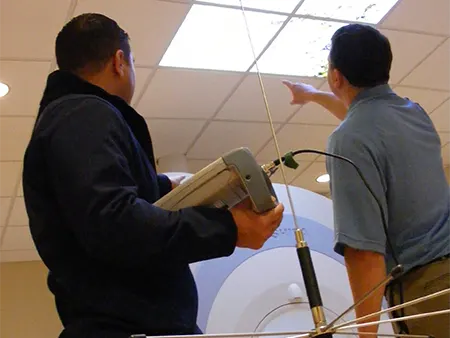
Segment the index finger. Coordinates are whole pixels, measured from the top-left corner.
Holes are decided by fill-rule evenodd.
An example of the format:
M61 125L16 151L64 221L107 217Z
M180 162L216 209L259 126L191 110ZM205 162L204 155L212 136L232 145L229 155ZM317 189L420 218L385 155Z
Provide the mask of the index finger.
M293 84L292 82L287 80L283 80L282 83L287 86L287 87L291 89L293 88Z

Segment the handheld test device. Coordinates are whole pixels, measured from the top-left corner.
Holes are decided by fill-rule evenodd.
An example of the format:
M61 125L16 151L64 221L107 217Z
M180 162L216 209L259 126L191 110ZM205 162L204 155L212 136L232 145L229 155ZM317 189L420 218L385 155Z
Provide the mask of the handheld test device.
M163 209L173 211L188 207L197 206L203 206L219 208L231 208L247 198L251 200L254 211L258 213L263 213L272 209L276 206L276 195L269 177L263 167L258 164L249 149L244 147L235 149L223 155L218 159L207 166L188 179L156 202L155 205Z

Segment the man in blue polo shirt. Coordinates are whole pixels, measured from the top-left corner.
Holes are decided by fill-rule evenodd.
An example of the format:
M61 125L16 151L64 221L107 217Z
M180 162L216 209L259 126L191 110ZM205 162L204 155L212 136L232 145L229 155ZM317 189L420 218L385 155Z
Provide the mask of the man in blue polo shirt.
M292 104L318 103L343 121L329 138L328 151L351 159L360 169L381 204L387 223L385 232L379 207L351 165L336 158L327 158L327 170L330 176L330 185L334 209L335 229L335 251L344 256L354 299L358 300L384 278L397 262L404 266L406 273L400 280L375 294L356 309L356 315L360 317L380 310L384 291L391 306L404 302L450 287L450 267L449 263L450 243L450 192L443 168L440 139L428 115L419 104L395 94L388 84L392 58L389 40L373 27L357 24L341 27L333 36L329 58L328 83L333 93L322 92L306 84L283 82L292 92ZM394 326L395 333L426 334L441 338L450 338L450 315L442 315L424 319L412 320ZM414 314L449 309L450 299L448 294L404 309L404 316ZM360 328L360 333L378 332L378 325ZM374 317L366 321L376 321L378 317Z

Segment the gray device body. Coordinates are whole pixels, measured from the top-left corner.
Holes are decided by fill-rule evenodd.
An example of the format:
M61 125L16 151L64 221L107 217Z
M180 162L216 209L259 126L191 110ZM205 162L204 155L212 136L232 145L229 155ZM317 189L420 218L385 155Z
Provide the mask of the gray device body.
M276 205L276 195L271 182L269 178L261 167L257 162L248 148L237 148L227 153L195 174L169 193L153 204L166 210L175 211L183 208L197 206L203 206L219 208L231 208L248 197L250 198L254 211L258 213L262 213L273 209Z

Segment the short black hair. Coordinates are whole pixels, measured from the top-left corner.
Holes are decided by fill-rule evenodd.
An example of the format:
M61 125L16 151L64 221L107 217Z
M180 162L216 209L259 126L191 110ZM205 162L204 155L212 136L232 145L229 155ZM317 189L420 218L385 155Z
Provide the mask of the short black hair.
M72 72L76 73L82 71L96 72L101 70L105 66L107 62L118 50L122 50L125 54L129 61L131 51L130 47L128 34L113 20L105 15L94 13L85 13L71 19L62 29L57 36L55 46L55 51L57 64L60 70Z
M329 57L330 67L339 70L348 81L352 85L359 88L368 88L388 83L390 76L390 71L393 57L389 40L376 29L370 26L361 24L349 24L338 29L331 38L331 48Z

